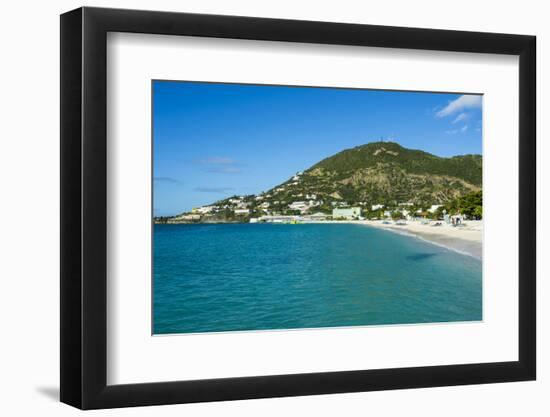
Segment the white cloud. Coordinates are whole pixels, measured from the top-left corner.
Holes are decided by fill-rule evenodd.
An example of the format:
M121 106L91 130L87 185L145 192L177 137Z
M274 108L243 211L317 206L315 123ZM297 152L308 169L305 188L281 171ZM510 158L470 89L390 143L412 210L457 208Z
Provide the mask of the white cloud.
M207 170L208 172L217 173L223 173L227 174L236 173L240 173L243 171L239 168L234 166L223 166L219 167L214 167Z
M206 164L221 165L229 165L237 163L234 159L226 157L222 157L214 156L215 157L210 157L203 160L201 162Z
M201 160L195 161L197 162L205 167L204 169L208 172L214 173L229 174L241 173L243 169L239 168L244 165L231 157L212 156Z
M446 117L457 112L467 109L477 108L481 108L482 102L482 97L479 95L463 95L458 98L450 102L441 110L436 113L436 117Z
M456 124L458 122L467 120L469 116L468 115L467 113L461 113L453 120L452 124Z
M455 129L450 130L446 130L445 133L449 135L455 135L453 134L463 133L467 131L468 127L468 125L464 125L463 127Z
M154 181L158 183L166 183L177 184L182 185L183 184L180 180L170 177L154 177Z
M194 191L200 192L211 193L223 193L235 190L235 188L231 187L197 187L193 189L195 190Z

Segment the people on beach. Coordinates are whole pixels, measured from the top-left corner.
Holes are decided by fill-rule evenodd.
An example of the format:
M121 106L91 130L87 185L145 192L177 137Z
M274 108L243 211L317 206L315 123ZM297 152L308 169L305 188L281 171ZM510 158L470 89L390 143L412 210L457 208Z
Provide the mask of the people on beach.
M456 216L452 216L451 219L451 223L453 227L454 227L458 226L462 224L462 217L458 215Z

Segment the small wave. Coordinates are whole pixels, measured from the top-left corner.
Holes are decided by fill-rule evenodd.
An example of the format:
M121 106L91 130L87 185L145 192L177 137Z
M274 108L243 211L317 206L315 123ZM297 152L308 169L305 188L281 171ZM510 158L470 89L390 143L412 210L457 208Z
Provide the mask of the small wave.
M403 230L399 230L392 228L387 228L374 226L370 226L381 230L385 230L393 233L418 239L430 244L464 255L475 258L476 259L481 260L481 257L475 255L471 253L448 245L438 242L431 240L421 235L410 232Z
M450 246L424 238L423 236L415 235L411 235L423 241L431 244L457 253L475 258L481 260L481 258L469 252Z

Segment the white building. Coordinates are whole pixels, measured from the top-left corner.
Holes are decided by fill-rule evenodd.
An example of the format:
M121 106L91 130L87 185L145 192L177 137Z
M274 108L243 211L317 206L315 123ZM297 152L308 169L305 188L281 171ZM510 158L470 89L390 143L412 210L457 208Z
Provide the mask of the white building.
M383 204L376 204L371 206L371 211L374 211L382 209L385 207Z
M431 213L435 213L436 212L438 208L442 207L444 205L431 205L431 206L427 211Z
M195 208L191 211L194 213L198 213L203 214L209 213L213 211L215 207L213 206L201 206L203 207Z
M172 222L185 221L197 221L201 219L201 216L198 214L181 214L183 215L176 216L173 220L169 220L168 223Z
M258 220L259 222L274 223L287 223L296 222L299 220L299 216L276 215L275 215L268 215L264 216L261 216Z
M304 211L308 209L309 208L309 204L307 202L303 201L297 201L292 203L287 207L292 210L297 210Z
M317 221L326 220L328 216L325 214L321 212L317 212L308 216L307 217L311 220Z
M356 219L360 217L361 215L361 208L359 207L353 207L349 208L334 208L332 212L332 217L335 219L341 218L350 219Z
M234 212L235 215L246 215L250 214L250 209L246 208L244 209L235 209Z

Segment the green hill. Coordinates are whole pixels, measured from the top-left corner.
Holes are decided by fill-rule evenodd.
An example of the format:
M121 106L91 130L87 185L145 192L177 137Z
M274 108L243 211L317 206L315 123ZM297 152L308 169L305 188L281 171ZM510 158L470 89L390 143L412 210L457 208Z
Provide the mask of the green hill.
M438 157L423 151L407 149L394 142L374 142L345 150L321 161L308 170L310 172L316 169L322 169L326 171L334 171L344 175L357 170L382 166L396 166L410 174L424 175L425 174L444 175L459 178L473 184L481 186L482 176L482 155L466 155L447 158Z
M317 198L329 201L344 201L348 203L365 202L369 204L397 204L407 202L418 204L442 204L473 191L480 191L482 183L482 155L466 155L447 158L439 157L420 150L411 150L392 142L374 142L368 144L345 150L321 161L303 172L296 181L291 179L267 192L272 200L292 201L307 194L315 194Z
M334 207L361 205L367 212L372 206L381 204L390 209L405 203L425 210L432 205L456 205L460 198L480 192L482 185L482 155L465 155L446 158L433 155L423 151L408 149L392 142L373 142L340 152L317 163L304 171L291 176L288 180L258 195L235 196L217 201L191 213L183 213L172 218L158 219L159 222L240 222L267 214L298 214L322 212L331 214Z

